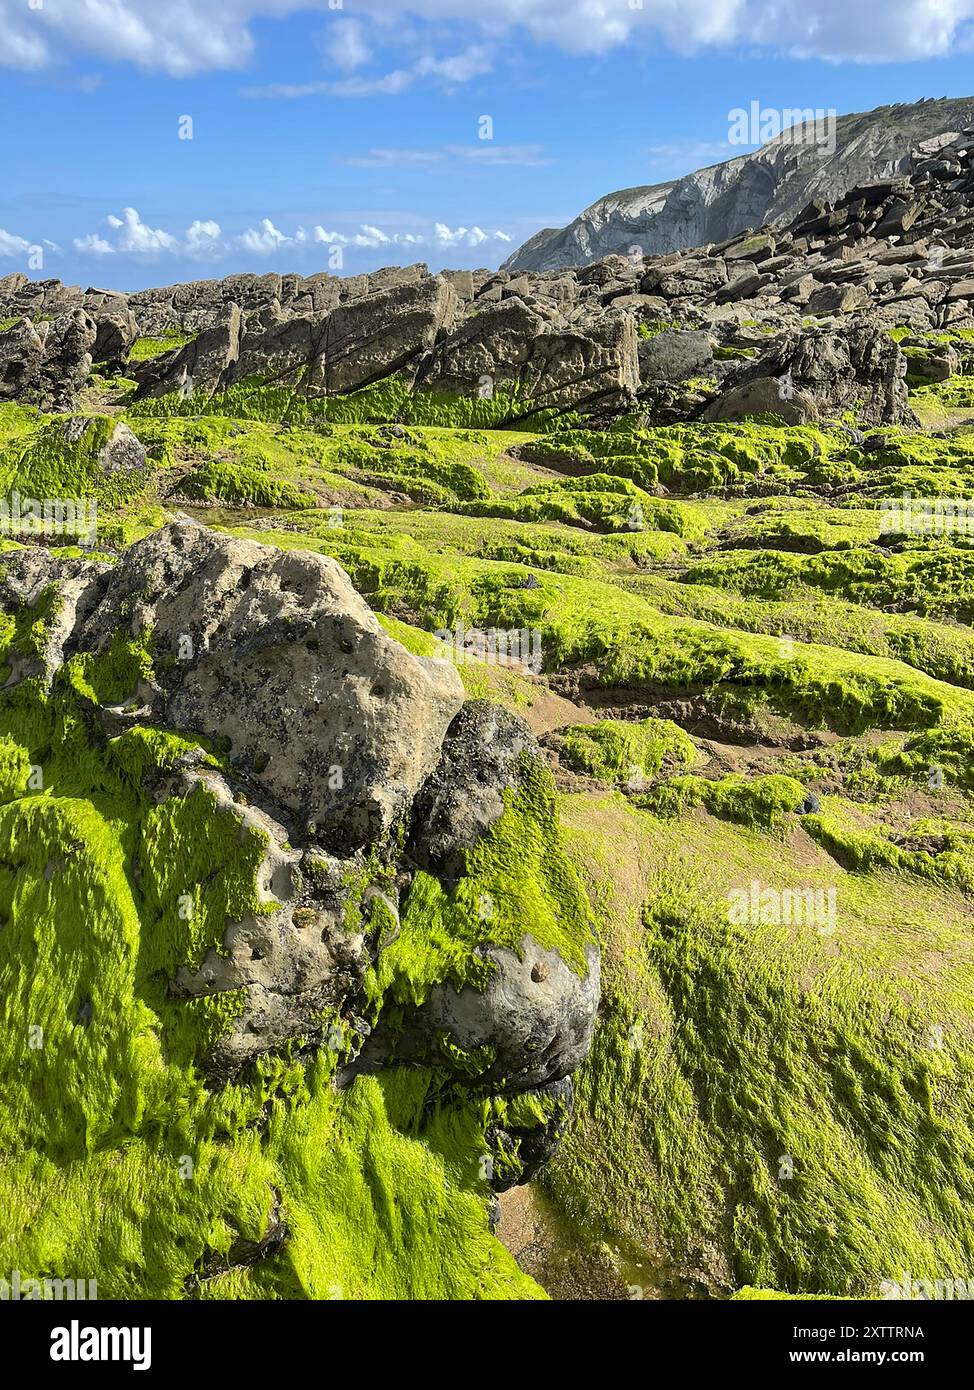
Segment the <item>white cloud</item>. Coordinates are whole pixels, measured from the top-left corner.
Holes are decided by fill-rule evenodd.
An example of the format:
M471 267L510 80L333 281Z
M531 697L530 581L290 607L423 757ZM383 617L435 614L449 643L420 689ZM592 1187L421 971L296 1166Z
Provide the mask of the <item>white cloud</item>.
M325 80L303 83L277 83L261 86L243 87L242 93L245 97L278 100L288 100L314 96L329 96L343 98L365 98L384 95L399 95L409 89L420 79L431 78L450 86L457 86L491 71L493 64L492 51L481 45L473 45L460 53L442 58L424 55L411 68L398 68L390 72L374 75L357 75L335 80Z
M740 147L732 146L728 140L721 142L710 142L699 140L687 140L649 146L650 163L654 165L669 165L678 164L685 165L688 170L695 170L707 166L713 163L726 161L742 153Z
M178 77L216 69L238 68L247 62L255 50L249 26L254 18L281 18L293 12L316 8L313 0L168 0L46 0L36 8L29 7L25 0L0 0L0 66L40 68L70 53L81 53L109 60L131 62L147 70L163 71Z
M264 255L272 254L283 246L289 244L293 239L280 231L268 217L261 220L259 229L250 228L237 238L237 244L244 249L255 254Z
M154 229L143 223L139 214L134 208L124 208L122 218L112 215L107 218L108 225L119 233L116 243L116 248L119 252L141 256L155 257L161 252L179 250L178 239L165 231Z
M462 227L453 230L444 224L436 223L434 233L437 245L442 248L465 246L471 248L475 248L492 239L497 239L503 241L511 241L510 237L500 232L487 233L477 225L470 229Z
M367 97L381 95L398 95L412 85L415 79L414 73L406 70L396 70L385 75L372 78L362 77L351 77L335 81L318 81L310 83L290 84L279 83L253 87L244 87L240 93L247 98L277 100L292 100L316 95L344 97Z
M369 168L392 168L415 167L441 172L467 164L473 166L539 167L550 164L551 160L545 157L544 146L538 145L502 146L487 140L477 145L448 145L436 150L420 149L374 148L362 155L338 157L336 162L354 167Z
M184 249L188 255L203 259L215 256L223 249L221 241L222 232L219 224L212 220L202 221L196 219L186 231Z
M361 224L354 232L331 231L319 224L310 229L299 224L292 233L279 228L270 217L262 218L256 226L226 238L218 221L197 219L179 236L146 226L137 210L127 207L121 217L111 213L105 220L108 233L93 232L72 239L76 252L95 257L126 255L152 260L164 253L194 259L223 260L240 251L264 258L274 257L287 248L300 249L304 255L312 252L315 245L387 252L392 257L397 249L420 249L476 248L487 243L511 243L512 236L500 230L485 230L479 226L451 228L438 220L429 233L387 230L370 223ZM22 255L32 248L27 241L0 230L0 256ZM59 250L51 242L44 243L53 250Z
M416 66L415 70L419 76L433 76L438 77L452 84L461 84L492 71L493 59L491 50L481 45L474 45L469 47L462 53L442 59L426 56L420 59Z
M391 247L430 247L434 249L444 249L463 246L474 248L492 240L508 243L514 239L502 231L487 232L479 227L450 229L446 224L436 222L431 236L411 233L387 233L376 227L365 224L353 236L329 231L318 225L314 230L315 242L331 246L344 246L362 249L381 249Z
M98 256L115 254L115 248L105 239L96 233L91 233L79 238L74 238L73 243L75 249L82 254L90 254Z
M371 53L366 38L364 26L358 19L334 20L323 37L325 50L331 61L344 71L351 71L370 61Z
M123 216L109 214L104 221L113 237L95 231L73 239L73 246L78 252L99 257L118 254L153 260L164 254L181 254L191 258L216 258L224 249L220 225L212 220L195 220L181 238L161 229L154 229L145 224L137 210L131 207L123 210ZM52 243L44 243L54 250L59 249Z
M31 248L31 244L23 238L0 228L0 257L20 257L27 254Z
M374 20L393 34L406 16L439 23L465 23L475 43L463 53L451 57L422 59L419 74L459 83L488 70L489 57L482 44L521 29L538 42L579 54L603 53L639 37L660 40L681 51L739 42L777 52L834 59L893 60L942 56L969 46L974 0L886 0L879 15L876 4L851 4L846 0L806 0L801 6L774 0L646 0L635 9L624 0L492 0L479 16L468 0L356 0L357 19L334 20L333 60L350 72L366 62L368 31L361 21ZM297 12L321 13L323 0L109 0L45 0L41 8L32 10L23 0L0 0L0 66L37 70L73 52L182 76L215 69L242 68L256 49L251 27L255 19L280 19Z

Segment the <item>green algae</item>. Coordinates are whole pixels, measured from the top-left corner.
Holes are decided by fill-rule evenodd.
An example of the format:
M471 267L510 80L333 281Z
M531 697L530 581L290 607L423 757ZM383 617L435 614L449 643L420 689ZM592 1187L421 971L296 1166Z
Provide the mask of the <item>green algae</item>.
M577 771L591 775L613 784L639 785L656 777L665 766L688 766L697 761L698 753L692 738L670 720L649 719L636 723L605 719L593 725L568 727L561 733L564 740L563 761Z
M0 1257L22 1273L96 1280L100 1298L538 1298L543 1294L491 1235L481 1155L491 1152L489 1098L474 1102L436 1069L362 1077L340 1092L331 1084L338 1054L271 1055L217 1090L208 1083L201 1064L244 1005L239 990L192 1000L173 994L168 985L179 968L197 969L211 950L221 951L228 924L275 908L260 886L268 839L197 781L177 789L186 767L216 767L213 755L188 739L142 726L106 741L92 718L101 704L125 698L151 659L147 642L120 635L104 657L72 657L47 690L39 677L20 682L0 699L0 1070L5 1105L0 1122ZM39 649L57 598L48 594L37 609L6 617L0 636L5 654ZM553 827L533 824L548 883L571 873L559 858ZM510 867L512 830L501 828L483 879L494 884ZM235 1256L242 1242L260 1243L277 1221L285 1233L261 1263ZM553 794L529 780L535 817L553 812ZM537 886L520 907L535 906L543 935L547 893ZM158 796L159 775L176 776L171 793Z
M932 886L912 888L908 915L898 910L904 891L897 877L843 871L824 853L815 861L753 831L713 822L665 822L614 802L571 796L563 803L579 862L587 864L603 933L606 978L601 1022L590 1058L576 1079L580 1112L543 1182L577 1230L649 1256L674 1291L702 1285L717 1293L752 1284L800 1295L878 1296L878 1285L902 1270L964 1270L970 1263L974 1238L966 1215L974 1154L970 1101L974 1072L970 1015L972 982L963 900ZM727 891L754 878L779 887L815 883L838 890L837 930L830 936L811 926L733 925L728 916ZM632 846L623 863L618 844Z
M873 432L864 448L843 430L756 424L649 428L634 418L597 431L546 419L543 435L490 429L524 407L408 400L396 382L354 396L313 403L277 385L254 384L209 403L139 402L126 417L180 497L194 473L220 481L200 496L231 531L335 555L396 637L422 657L443 657L435 632L455 627L537 629L550 677L572 676L634 708L602 724L561 726L570 767L627 789L629 798L567 796L561 808L599 915L607 987L592 1057L578 1079L579 1112L545 1185L574 1229L665 1272L670 1293L774 1287L783 1296L873 1296L881 1279L966 1270L972 1254L969 900L974 878L966 789L974 790L971 548L966 537L884 532L880 505L903 495L974 498L974 433ZM532 1098L471 1097L465 1084L485 1059L463 1057L443 1038L421 1073L360 1078L336 1100L319 1065L275 1057L215 1103L193 1073L193 1056L232 1024L240 1000L170 1001L154 979L139 997L148 1025L120 1024L124 1063L152 1049L168 1082L121 1084L124 1146L109 1149L152 1214L153 1288L200 1297L491 1297L536 1295L486 1231L483 1181L471 1156L492 1153L488 1130L535 1114ZM370 974L368 1010L392 1024L441 981L483 985L489 973L477 948L498 943L517 949L527 922L581 968L589 931L574 870L549 844L552 805L539 783L536 808L509 802L498 835L455 887L418 873L402 908L401 931ZM108 768L128 788L182 756L156 730L94 759L78 718L39 706L33 698L9 701L0 732L0 813L18 808L28 770L41 762L55 792L100 807ZM780 772L686 775L694 742L674 725L654 732L645 709L670 696L747 726L775 713L806 735L831 730L850 736L815 755L780 755ZM100 1150L78 1161L69 1194L97 1226L115 1288L146 1286L127 1195L99 1170ZM162 974L218 942L223 897L245 908L255 846L217 865L213 899L187 927L157 894ZM838 892L838 931L729 922L727 892L751 882ZM536 679L473 664L459 667L467 692L524 708L540 688ZM233 1240L262 1238L280 1199L290 1234L281 1256L250 1269L233 1267ZM178 848L220 816L199 792L190 806L157 819L158 844ZM189 1198L157 1163L159 1135L179 1154L201 1154L205 1190ZM141 654L119 647L114 680L74 667L78 699L125 691ZM20 457L39 417L0 407L0 457ZM886 825L889 802L928 794L935 772L956 799ZM24 652L39 650L44 624L19 614L0 630ZM110 523L119 546L163 518L148 505ZM811 815L796 816L817 774L842 786ZM127 873L136 842L130 832L118 865L142 926L146 910ZM24 1268L57 1268L71 1242L45 1264L42 1244L20 1244ZM19 1217L27 1225L58 1195L51 1175ZM123 1214L111 1229L81 1190L88 1185ZM142 826L146 812L127 799L108 826ZM450 1248L427 1241L424 1219L449 1231ZM253 494L265 478L291 492ZM244 507L278 512L254 524ZM633 766L652 787L628 786Z
M241 419L307 425L319 422L346 425L382 423L462 429L503 429L527 420L534 431L554 427L568 418L577 421L577 413L563 411L543 400L537 400L513 384L488 394L469 397L413 388L407 376L393 376L349 393L318 397L306 393L299 381L289 385L252 377L202 400L198 393L185 400L177 392L136 402L131 411L138 417L165 418L206 413Z
M491 945L520 954L525 936L530 934L543 949L557 949L570 968L584 977L589 967L586 951L594 942L588 905L581 882L561 848L551 773L540 758L522 760L517 790L505 794L505 811L466 858L466 873L456 886L448 890L429 873L417 873L403 908L397 938L380 956L368 991L376 1007L421 1006L433 985L447 980L458 991L468 985L483 991L496 967L484 953Z
M133 344L129 353L129 360L133 363L143 363L183 348L195 340L196 334L186 333L175 326L159 337L140 337Z
M683 815L695 806L703 806L714 815L737 821L752 827L773 830L786 814L796 812L806 799L805 789L795 779L779 773L750 778L736 773L719 779L713 779L684 775L672 777L644 798L641 804L661 815Z

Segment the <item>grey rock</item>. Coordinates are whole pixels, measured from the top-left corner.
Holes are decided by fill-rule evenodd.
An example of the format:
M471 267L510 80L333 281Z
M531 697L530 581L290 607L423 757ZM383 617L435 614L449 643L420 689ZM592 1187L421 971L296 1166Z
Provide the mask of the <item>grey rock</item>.
M159 397L181 388L208 398L227 385L229 370L239 357L244 321L239 305L231 303L222 322L201 331L195 339L182 348L150 361L133 373L139 384L138 397Z
M605 407L626 408L639 387L637 332L631 315L610 311L577 330L560 331L517 297L495 304L486 304L476 316L467 319L437 345L419 373L417 387L470 397L513 389L517 395L509 420L527 419L542 410Z
M102 309L93 313L96 326L96 339L91 351L95 363L105 364L111 369L120 369L124 367L132 347L140 335L138 323L134 313L123 299L121 304Z
M509 1125L492 1127L486 1137L492 1149L504 1154L505 1164L495 1166L490 1186L495 1193L501 1193L531 1182L556 1152L565 1134L574 1109L574 1087L570 1076L532 1089L528 1092L547 1105L551 1112L551 1117L546 1124L528 1129Z
M99 451L96 457L97 466L106 474L148 471L148 463L146 450L128 425L118 422L108 440ZM92 417L79 416L68 418L60 428L66 443L75 445L95 426Z
M709 336L704 330L691 331L665 331L639 343L640 376L644 385L651 385L659 381L670 383L681 382L695 376L706 376L712 372L714 363L713 347Z
M422 1008L404 1029L395 1053L399 1061L429 1056L437 1039L445 1032L456 1046L469 1053L490 1047L495 1058L477 1080L485 1087L500 1086L520 1092L556 1082L576 1070L589 1051L600 997L601 979L599 951L594 944L587 949L587 970L584 977L573 972L556 949L546 950L528 933L522 940L519 953L500 947L488 947L484 954L494 967L486 988L481 992L468 985L458 992L451 983L433 987Z
M784 391L810 398L820 418L838 417L847 411L854 411L869 424L910 424L915 420L909 405L906 377L907 362L899 347L883 329L864 318L851 319L841 330L790 330L773 339L766 352L751 366L743 368L728 385L733 390L753 385L756 380L771 378L784 383Z
M75 631L101 600L101 579L111 573L111 564L77 556L69 558L54 554L43 546L32 546L5 554L0 560L0 611L11 615L36 607L44 594L57 585L59 601L55 609L46 614L39 644L30 651L11 652L7 662L11 668L4 688L10 688L27 679L39 678L45 688L49 689Z
M703 419L707 421L739 421L755 415L774 414L790 425L807 423L818 419L818 412L814 399L802 390L793 388L782 379L762 376L756 377L725 392L704 410Z
M309 853L289 848L286 829L258 808L239 804L223 776L209 769L184 769L155 785L157 799L187 796L201 788L215 797L216 813L239 821L241 837L254 828L263 834L268 848L256 875L264 911L228 923L220 950L211 949L198 968L180 967L169 987L174 997L199 998L243 990L245 1003L227 1034L219 1039L205 1065L209 1075L226 1079L263 1054L300 1038L305 1044L322 1043L322 1018L360 993L370 958L360 911L349 912L350 889L340 885L369 872L362 861L333 861L333 881L318 892L308 866L317 862Z
M88 379L92 364L91 352L96 339L96 328L93 320L78 308L62 314L53 320L33 323L26 316L0 336L0 399L13 399L48 410L71 410Z
M869 294L861 285L829 285L813 293L807 302L808 313L818 316L825 316L851 313L869 304Z
M519 762L528 752L540 757L537 742L524 721L504 708L482 700L467 703L449 727L437 768L422 787L413 805L413 827L407 850L416 863L451 883L460 879L465 871L466 854L473 848L492 823L504 813L504 793L517 787L519 780Z
M283 552L252 542L224 537L192 524L173 524L131 547L114 572L97 612L90 615L77 638L82 650L104 651L117 631L151 632L158 679L134 692L132 719L149 717L168 728L204 735L227 749L232 765L252 781L266 805L308 837L341 854L382 842L408 809L414 795L436 764L445 732L464 701L457 670L446 663L416 659L386 635L341 568L327 557L295 550Z
M321 355L313 371L312 384L329 393L341 393L355 390L402 370L432 348L440 335L449 331L456 320L459 302L455 289L442 277L430 277L417 283L401 285L338 308L326 320Z

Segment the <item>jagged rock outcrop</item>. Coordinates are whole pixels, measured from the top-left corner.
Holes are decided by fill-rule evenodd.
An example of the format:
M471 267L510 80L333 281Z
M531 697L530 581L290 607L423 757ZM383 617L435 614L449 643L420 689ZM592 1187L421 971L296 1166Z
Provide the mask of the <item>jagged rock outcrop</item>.
M836 202L855 184L869 184L904 171L914 147L947 131L962 129L974 119L974 97L882 107L868 113L844 115L835 122L835 150L798 142L792 133L769 142L756 151L702 169L676 180L623 190L601 198L564 229L546 229L536 234L510 257L503 268L513 273L550 271L586 265L613 253L658 255L735 237L746 229L768 223L788 223L811 199Z
M52 410L72 409L88 379L92 365L92 353L97 337L95 321L81 309L68 309L52 320L31 321L24 317L4 332L0 332L0 399L10 399Z
M974 327L974 128L938 131L874 182L856 184L829 202L825 182L788 223L747 229L725 241L649 257L637 246L574 270L448 272L434 277L423 264L343 279L326 275L236 276L126 296L9 276L0 282L0 313L17 322L0 336L0 395L61 409L74 409L93 354L136 377L141 399L179 394L203 402L229 388L269 384L310 400L351 393L397 377L396 392L425 392L450 408L455 397L485 403L478 412L494 424L530 423L542 412L610 417L641 408L654 422L737 417L774 402L773 382L798 354L791 374L803 381L780 414L790 420L833 414L861 400L866 421L910 424L897 349L869 332L905 326L916 332ZM135 322L140 335L180 333L182 344L147 361L124 364ZM956 112L951 103L923 106L922 130ZM825 353L817 327L850 339L848 352L837 343ZM847 369L856 385L842 392L835 379Z
M624 314L609 314L576 331L559 330L559 325L516 296L487 306L440 343L420 372L417 386L466 397L514 392L518 400L511 405L512 417L523 419L540 410L603 407L624 409L631 404L639 385L636 330L632 318Z
M908 399L906 358L888 334L864 319L849 324L843 331L814 330L781 334L756 366L744 369L732 378L733 384L703 413L706 420L731 420L765 412L775 412L790 423L839 418L848 411L867 424L914 423Z

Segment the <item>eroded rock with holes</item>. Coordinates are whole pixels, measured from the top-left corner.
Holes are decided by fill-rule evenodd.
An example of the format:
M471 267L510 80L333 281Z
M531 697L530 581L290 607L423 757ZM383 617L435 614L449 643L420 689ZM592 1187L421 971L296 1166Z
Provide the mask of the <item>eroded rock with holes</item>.
M164 726L216 739L237 771L250 779L268 807L304 836L342 854L380 842L405 814L417 790L435 766L446 729L463 703L463 689L454 666L412 656L388 636L338 564L328 557L300 550L284 551L215 533L190 522L172 524L132 547L113 572L98 611L89 617L77 639L84 650L105 651L120 630L136 638L151 632L155 679L130 692L135 705Z

